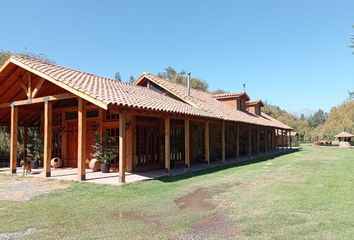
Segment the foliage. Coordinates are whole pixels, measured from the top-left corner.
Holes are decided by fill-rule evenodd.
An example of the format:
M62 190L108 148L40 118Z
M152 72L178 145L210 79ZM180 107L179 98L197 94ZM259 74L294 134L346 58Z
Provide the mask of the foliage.
M9 128L7 127L0 127L0 157L3 156L9 156L10 142L10 135Z
M313 129L320 125L324 123L328 117L328 116L329 115L322 110L320 109L308 118L308 124L311 129Z
M349 99L349 100L354 99L354 91L348 91Z
M50 63L54 63L54 61L49 58L45 55L44 54L40 54L28 52L22 52L16 53L18 52L12 52L0 50L0 67L2 66L11 55L15 55L24 57L28 57L42 61Z
M95 158L103 163L108 164L118 156L118 150L119 152L118 144L114 137L110 137L106 131L103 133L102 140L99 134L95 134L93 139L95 143L91 146L93 151L92 157Z
M350 41L351 43L350 48L354 48L354 36L353 34ZM354 30L354 25L352 27ZM354 50L352 53L354 54Z
M135 82L136 78L135 80L134 76L130 76L128 82L128 83L132 83Z
M121 82L122 80L120 73L121 72L116 72L114 76L114 79L117 81Z
M228 92L222 89L217 89L217 90L210 92L215 95L220 94L228 93Z
M10 56L10 53L9 52L1 51L0 52L0 66L2 66Z
M334 135L335 135L343 131L349 132L350 133L354 133L354 100L349 100L337 107L333 107L330 112L328 118L324 123L319 125L315 130L314 128L312 135L319 137L319 140L325 139L330 140L334 139Z
M29 129L28 136L28 144L27 149L28 147L28 156L32 157L33 162L34 161L38 161L42 159L43 155L43 142L40 135L40 130L38 129Z
M181 72L177 72L174 68L170 67L166 67L164 72L160 73L157 74L157 75L166 79L172 82L184 85L186 86L187 84L187 79L186 72L182 70ZM192 77L191 76L190 83L191 88L203 91L208 91L208 88L209 86L207 82L201 79Z
M281 109L277 106L268 104L269 103L265 103L265 105L262 109L262 113L263 112L284 123L293 128L298 134L299 140L302 141L307 141L306 136L307 134L310 130L306 118L300 119L294 116L286 111Z

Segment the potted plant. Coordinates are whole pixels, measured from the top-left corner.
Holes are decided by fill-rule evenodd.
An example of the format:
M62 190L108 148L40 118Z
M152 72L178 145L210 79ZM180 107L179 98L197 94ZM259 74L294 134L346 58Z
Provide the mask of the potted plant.
M39 168L39 164L42 158L43 154L43 146L42 141L39 135L35 135L32 140L32 142L28 147L28 156L31 157L31 165L32 169L37 169Z
M103 135L102 140L99 135L96 134L94 137L94 144L92 145L93 151L93 158L99 160L100 162L100 168L102 173L109 173L111 161L117 157L118 153L118 145L114 137L110 137L107 132L104 132Z

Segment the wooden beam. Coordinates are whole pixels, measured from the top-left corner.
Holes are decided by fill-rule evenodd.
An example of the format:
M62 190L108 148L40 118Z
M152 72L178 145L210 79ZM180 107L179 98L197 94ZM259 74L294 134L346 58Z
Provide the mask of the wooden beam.
M26 159L28 151L27 150L27 145L28 133L28 129L27 127L23 127L23 143L24 155L24 159Z
M167 117L165 119L165 168L167 172L170 172L170 119L171 118Z
M42 86L45 80L43 79L45 78L40 78L39 81L36 86L32 93L32 96L30 97L35 98Z
M209 131L209 120L206 120L205 123L205 158L207 163L210 164L210 147L209 143L210 145L209 134L210 136Z
M0 104L0 108L5 108L10 106L11 105L16 106L20 106L33 104L42 103L46 101L53 101L69 99L78 97L71 93L62 93L64 94L60 94L49 96L43 97L30 99L24 100L15 101L11 103L4 103Z
M21 87L27 96L29 98L30 98L28 94L28 90L25 84L26 83L24 83L22 78L19 78L19 82L21 86Z
M190 167L190 121L187 117L184 121L184 125L185 141L185 167L188 168Z
M78 156L77 160L78 164L78 180L81 181L86 179L85 158L86 160L86 102L83 98L78 98Z
M289 147L291 150L292 146L292 141L291 130L289 130Z
M28 98L30 98L31 100L32 96L32 77L30 71L28 74Z
M11 58L10 57L10 61L20 67L34 74L39 76L68 91L74 94L78 97L82 98L106 110L108 109L108 105L105 103L88 95L83 93L76 89L71 87L66 84L59 81L39 71L34 69L19 61L15 59Z
M43 160L44 164L44 170L46 178L51 176L51 152L52 146L51 148L52 142L52 102L45 101L44 106L44 156Z
M251 157L252 153L252 141L251 130L251 126L249 123L248 128L248 156Z
M11 127L10 146L10 173L16 173L17 155L17 144L18 124L18 108L13 106L12 108L11 106Z
M241 123L237 122L237 126L236 141L236 148L237 146L236 153L236 159L239 160L240 152L240 143L239 139L240 135L240 124Z
M225 130L226 132L225 125L225 121L223 121L222 124L222 161L225 161L226 159L226 144L225 137L226 137Z
M264 127L264 152L267 153L268 151L268 142L269 138L268 131L266 127Z
M260 154L260 128L258 125L257 130L257 154Z
M119 114L119 183L125 183L126 162L126 115L124 112Z

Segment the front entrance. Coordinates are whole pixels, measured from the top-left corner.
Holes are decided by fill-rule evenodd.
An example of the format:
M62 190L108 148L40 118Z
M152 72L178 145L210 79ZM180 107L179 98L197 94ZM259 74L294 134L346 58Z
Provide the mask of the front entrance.
M77 156L78 136L78 132L77 130L78 126L77 121L67 121L65 125L65 132L66 138L65 136L66 143L66 147L64 148L63 161L65 167L71 167L76 168L77 166Z
M62 146L63 150L62 149L63 155L63 167L70 167L77 168L77 158L78 154L77 150L78 146L78 122L74 120L70 120L65 122L65 128L63 136L63 141L65 142L65 146ZM92 148L95 131L95 120L87 120L86 143L86 156L85 163L88 167L89 162L91 158Z

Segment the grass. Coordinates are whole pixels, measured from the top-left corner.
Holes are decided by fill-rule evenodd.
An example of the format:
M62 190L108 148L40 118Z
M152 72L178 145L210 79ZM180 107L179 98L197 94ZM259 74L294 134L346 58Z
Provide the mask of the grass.
M316 148L306 145L301 151L276 157L259 159L247 164L219 168L202 172L127 185L120 187L98 185L86 183L72 183L69 188L51 192L24 202L0 201L0 233L22 231L34 227L42 230L31 235L23 236L23 239L164 239L178 238L189 232L195 222L202 217L217 214L222 214L230 226L239 229L238 239L354 239L354 149L342 150L334 147ZM205 188L218 193L210 200L217 208L201 211L189 211L181 210L174 200L198 189ZM209 239L222 239L222 237L211 234ZM16 177L2 175L0 179L8 178Z

